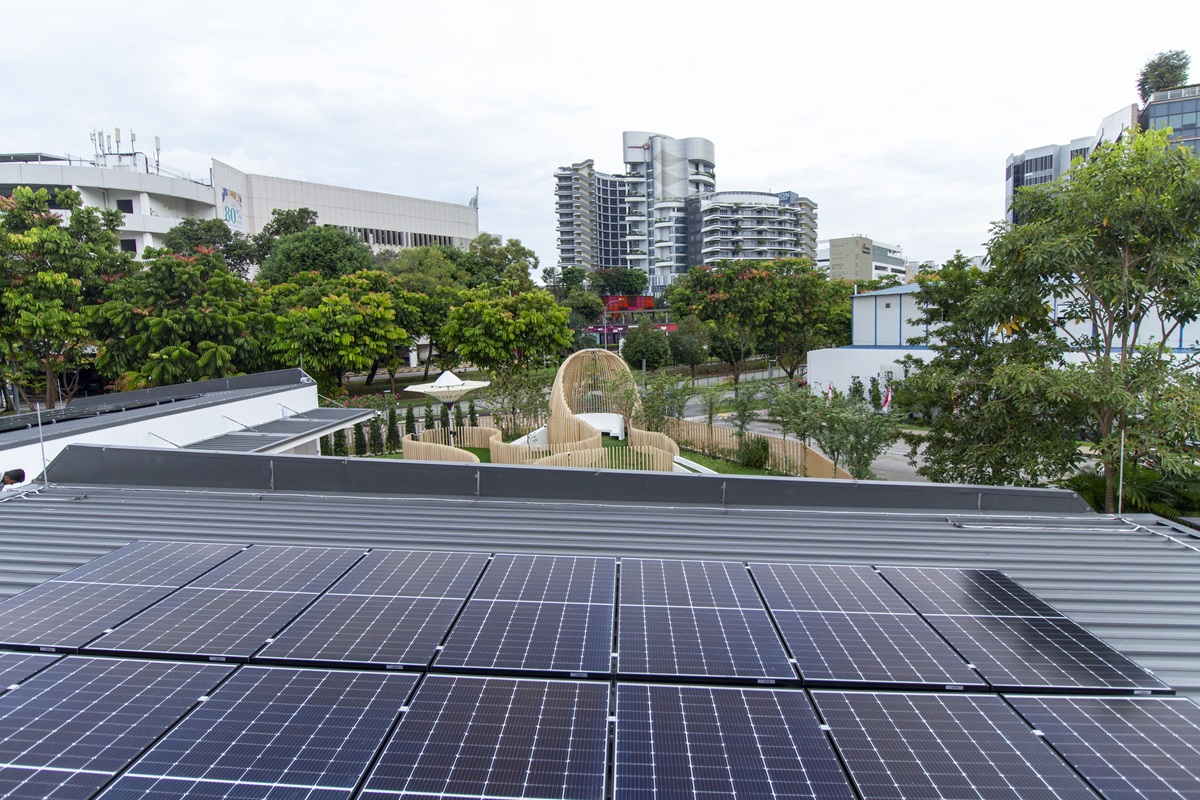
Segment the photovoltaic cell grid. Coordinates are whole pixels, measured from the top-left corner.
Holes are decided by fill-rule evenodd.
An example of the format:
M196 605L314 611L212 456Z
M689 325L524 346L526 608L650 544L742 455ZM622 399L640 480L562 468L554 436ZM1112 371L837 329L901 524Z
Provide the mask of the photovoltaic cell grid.
M835 744L863 800L895 800L899 798L926 798L930 800L1029 800L1036 797L1057 800L1095 800L1095 793L996 695L873 693L821 691L812 692L817 708L830 729Z
M0 646L44 648L67 652L76 651L89 641L142 610L202 573L229 558L242 548L234 545L198 545L173 542L136 542L0 603Z
M68 582L180 587L246 548L240 545L193 543L162 541L138 541L103 556L53 579L54 582Z
M0 698L0 797L89 798L198 702L233 669L223 665L67 657Z
M855 797L809 702L803 692L754 689L618 684L613 800L655 800L662 797L765 798L848 800Z
M205 796L350 798L417 681L417 676L382 672L363 672L267 667L244 667L130 768L101 798L166 798Z
M890 688L929 686L958 689L984 689L986 684L873 568L861 566L752 563L750 568L804 681L810 685L850 685Z
M922 614L984 616L1018 616L1062 618L1062 614L998 570L912 567L886 567L880 573Z
M16 652L0 653L0 692L6 691L58 660L60 656L53 655Z
M428 667L488 559L485 554L399 551L375 551L368 554L329 590L266 646L255 659L273 663L298 663L353 666Z
M501 555L494 557L434 663L438 667L450 667L572 673L610 673L613 636L613 608L616 586L616 563L614 559L562 556L523 556Z
M797 679L795 673L744 565L734 562L678 561L623 559L620 568L621 599L618 628L618 674L630 676L700 676L714 678L746 678L768 681Z
M1186 698L1115 698L1013 695L1007 699L1081 775L1107 798L1134 798L1142 800L1200 797L1200 707Z
M85 647L89 653L118 655L129 654L199 657L215 660L246 660L279 632L361 557L364 551L331 548L266 546L249 548Z
M609 687L608 683L430 675L425 678L411 704L367 780L360 798L375 800L398 798L570 798L574 800L601 800L605 795Z

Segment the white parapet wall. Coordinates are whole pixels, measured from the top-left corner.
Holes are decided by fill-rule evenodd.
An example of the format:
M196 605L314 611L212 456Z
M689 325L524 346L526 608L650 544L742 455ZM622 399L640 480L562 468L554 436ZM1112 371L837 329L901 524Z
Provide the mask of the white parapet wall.
M897 362L910 355L924 362L934 355L929 349L880 347L845 347L811 351L808 355L808 367L807 378L812 391L816 393L825 393L831 384L839 393L846 393L854 377L859 377L865 387L869 385L870 378L877 377L884 384L888 371L895 380L904 377L903 367Z

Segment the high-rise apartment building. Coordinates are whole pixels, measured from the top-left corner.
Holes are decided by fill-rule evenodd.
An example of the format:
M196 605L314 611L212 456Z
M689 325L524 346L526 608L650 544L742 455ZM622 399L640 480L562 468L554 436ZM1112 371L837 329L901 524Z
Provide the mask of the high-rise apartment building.
M578 266L589 270L622 266L639 269L647 274L652 292L659 292L690 267L727 258L815 257L816 231L816 203L792 193L716 192L715 149L711 141L700 138L679 139L642 131L623 132L624 175L600 173L589 159L555 171L559 266Z

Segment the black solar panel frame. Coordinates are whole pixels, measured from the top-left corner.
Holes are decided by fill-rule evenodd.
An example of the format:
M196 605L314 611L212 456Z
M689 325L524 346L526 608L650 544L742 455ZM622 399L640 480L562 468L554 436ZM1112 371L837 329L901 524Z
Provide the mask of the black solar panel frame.
M808 696L804 692L761 688L617 683L616 688L616 717L612 768L613 800L651 800L658 797L692 796L756 798L818 798L822 800L851 800L856 797ZM678 722L663 708L664 723L675 737L655 738L655 705L679 704ZM782 791L787 776L798 771L804 774L806 791ZM688 706L702 706L702 714L712 708L713 718L704 717L689 727L685 712ZM737 698L746 706L745 722L750 730L738 730L742 709L729 708ZM685 760L672 759L674 748L686 747ZM786 735L780 735L771 726L781 724ZM712 786L713 779L724 780L723 786ZM679 784L686 772L687 786Z
M880 613L889 614L914 613L914 609L873 567L862 565L845 565L753 562L748 566L769 610Z
M318 598L316 593L269 592L249 590L193 589L189 587L177 591L154 606L82 648L81 652L97 655L132 657L159 657L186 660L245 662L282 631ZM234 616L231 612L251 600L256 611L252 619L246 615ZM197 625L183 627L193 618L200 619ZM241 624L244 632L234 635ZM200 640L201 632L209 638Z
M806 687L842 687L851 689L985 691L990 685L919 615L775 610L772 615Z
M1051 747L1104 797L1156 798L1161 797L1200 797L1200 706L1184 697L1146 697L1010 695L1005 698L1027 722L1034 727ZM1120 718L1120 728L1109 720L1098 721L1099 716Z
M904 797L922 798L985 797L989 800L1029 800L1034 797L1061 800L1099 800L1092 790L997 694L869 692L826 690L811 690L810 695L862 800ZM952 721L943 731L938 724L947 717ZM1014 781L1029 782L1015 787Z
M577 774L584 775L563 795L560 779L554 792L520 795L498 789L461 794L466 797L539 797L566 796L590 800L604 800L608 789L608 712L611 687L608 682L433 674L425 677L395 731L389 738L361 788L358 800L378 800L438 796L422 790L408 791L385 788L388 781L406 774L405 786L415 780L424 783L450 781L459 765L456 757L448 771L424 759L426 751L432 750L431 760L441 759L444 764L452 748L467 749L479 757L498 762L499 770L513 772L522 765L535 763L560 764L559 757L536 759L534 755L547 751L552 754L564 749L562 737L554 733L567 716L547 720L542 712L548 700L562 702L572 690L575 694L565 750L570 753L575 744L574 731L580 731L580 744L591 744L590 759ZM507 715L498 731L471 715L463 731L462 724L444 718L438 709L449 708L463 718L468 707L477 711L486 700L541 691L542 701L535 710L532 704L511 707L534 714L522 714L509 728ZM532 732L535 746L546 728L544 750L527 746L522 739ZM419 740L422 744L415 758L409 758L409 745ZM589 714L591 730L584 729L581 717ZM522 747L527 759L519 759L515 747ZM504 738L509 732L519 740L516 744ZM471 733L470 724L475 723L480 730ZM591 788L591 794L578 794L584 788Z
M1066 618L965 616L961 615L924 615L927 621L977 670L996 692L1073 693L1131 695L1172 695L1175 690L1081 626ZM1068 671L1072 669L1094 676L1071 679ZM1034 663L1033 654L1046 660L1044 667ZM1101 670L1111 671L1116 677L1101 678ZM1085 665L1081 658L1093 659L1093 663ZM1023 680L1020 676L1031 672L1036 674ZM1080 654L1080 659L1072 656L1071 648ZM1061 679L1053 676L1052 671L1064 675Z
M399 718L419 679L418 675L365 671L250 666L241 668L203 704L132 764L106 794L120 795L123 783L137 785L151 778L186 785L194 781L220 784L225 787L252 786L259 790L272 785L316 788L314 796L340 789L342 800L348 800L364 777ZM346 745L349 736L361 733L357 757ZM320 776L321 780L303 780L305 772L293 766L298 763L309 767L307 774ZM320 709L323 716L314 715L309 709ZM339 786L324 785L335 780Z
M160 736L186 715L207 693L228 677L234 668L226 665L71 656L63 659L0 698L0 764L19 770L56 774L44 777L48 786L69 781L72 775L92 776L78 779L89 787L88 797L135 760ZM60 697L52 691L68 687ZM26 718L25 724L14 724L14 719Z

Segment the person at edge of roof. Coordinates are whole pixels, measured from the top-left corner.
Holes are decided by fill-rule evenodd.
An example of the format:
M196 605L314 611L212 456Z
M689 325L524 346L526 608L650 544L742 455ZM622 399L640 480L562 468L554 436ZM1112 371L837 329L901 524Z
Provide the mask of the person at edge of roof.
M17 468L5 472L0 480L0 491L8 490L9 488L25 481L25 473L23 469Z

